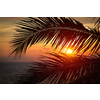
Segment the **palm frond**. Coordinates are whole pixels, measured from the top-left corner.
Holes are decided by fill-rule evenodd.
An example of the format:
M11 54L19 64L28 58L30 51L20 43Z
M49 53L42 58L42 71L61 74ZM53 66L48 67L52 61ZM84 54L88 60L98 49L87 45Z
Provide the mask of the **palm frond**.
M48 84L60 84L77 83L96 83L100 78L99 73L100 75L100 58L95 56L96 57L92 56L94 57L79 55L71 55L60 53L62 54L52 53L48 53L48 56L43 56L42 60L40 61L42 62L32 62L30 67L32 68L29 71L29 73L32 73L33 75L31 78L31 83ZM43 60L44 59L46 60Z
M45 46L46 45L50 43L52 44L50 45L56 49L59 47L60 47L60 51L66 47L71 48L75 51L72 52L80 52L84 53L88 50L91 49L92 53L97 52L99 50L100 46L100 32L92 30L89 30L84 27L83 24L76 20L72 18L67 18L63 17L57 18L59 17L40 17L38 18L27 18L23 19L18 23L17 24L17 29L16 31L20 34L16 34L13 39L12 44L13 51L12 51L11 55L14 54L15 56L20 55L26 52L28 46L33 46L31 45L35 44L39 42L43 42Z
M93 25L97 28L100 28L100 17L88 17L90 18L94 21L95 19L95 24Z

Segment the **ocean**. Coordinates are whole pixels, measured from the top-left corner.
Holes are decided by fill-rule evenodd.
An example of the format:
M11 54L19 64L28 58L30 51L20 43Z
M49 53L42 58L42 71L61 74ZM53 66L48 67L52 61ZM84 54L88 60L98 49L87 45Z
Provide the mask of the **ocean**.
M0 62L0 84L15 84L16 82L19 78L21 76L28 73L27 72L27 71L29 68L30 63L28 62Z

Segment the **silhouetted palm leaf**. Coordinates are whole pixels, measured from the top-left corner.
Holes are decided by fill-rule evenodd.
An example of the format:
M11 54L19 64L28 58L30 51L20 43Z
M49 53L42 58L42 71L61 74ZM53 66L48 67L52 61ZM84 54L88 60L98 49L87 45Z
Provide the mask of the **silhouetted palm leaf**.
M95 24L93 25L97 28L100 28L100 17L89 17L93 19L91 20L95 20Z
M73 50L73 52L78 53L84 53L89 50L89 52L93 54L97 53L99 56L100 40L100 34L99 27L91 28L86 29L81 23L72 18L63 18L65 17L58 18L56 17L52 18L46 17L48 18L41 17L37 18L26 18L22 20L18 23L18 27L17 32L19 32L19 34L16 34L12 42L13 52L10 54L15 54L15 56L20 55L26 52L28 46L33 46L31 45L35 44L39 42L43 42L46 45L50 43L52 44L50 45L56 49L59 47L60 47L60 51L65 47L74 49ZM33 79L33 83L96 83L99 79L99 71L100 67L99 66L100 62L100 58L89 56L91 57L87 57L83 55L77 55L79 54L73 55L68 55L60 53L61 54L52 53L48 53L52 56L44 56L45 60L41 60L41 62L33 62L33 68L28 72L32 71L33 75L31 79ZM89 82L88 80L89 78Z
M48 58L48 60L40 60L43 62L34 62L32 63L33 67L29 72L33 73L33 75L31 79L32 80L27 82L36 83L64 83L81 83L85 81L86 84L87 82L86 77L83 81L79 81L79 79L83 77L83 79L86 75L87 77L89 76L89 79L93 79L88 74L93 73L97 70L99 71L99 66L96 65L99 64L99 60L100 60L99 58L95 58L91 57L93 58L78 55L74 55L72 56L63 54L49 53L49 54L53 56L51 57L45 56L42 58ZM89 83L93 83L92 81Z
M25 82L28 83L34 83L51 84L56 84L73 83L97 83L95 82L99 81L100 77L100 65L99 67L100 63L100 58L98 57L94 57L86 56L88 57L81 55L71 55L60 53L62 54L52 53L47 53L50 55L46 56L43 56L42 60L40 61L42 62L35 62L31 63L31 69L28 71L33 75L30 79Z
M28 46L32 46L34 44L39 42L43 42L46 46L49 42L50 43L52 44L50 45L56 49L60 46L60 51L65 47L69 48L69 47L73 49L73 52L77 53L80 52L84 53L88 50L89 50L93 53L98 52L98 51L100 47L100 32L96 29L86 29L83 25L83 24L78 21L74 20L76 19L71 18L59 17L61 18L53 17L41 17L37 18L26 18L22 20L19 22L17 27L19 27L16 31L20 33L15 35L13 40L12 43L13 53L12 51L11 55L14 54L16 56L26 52Z

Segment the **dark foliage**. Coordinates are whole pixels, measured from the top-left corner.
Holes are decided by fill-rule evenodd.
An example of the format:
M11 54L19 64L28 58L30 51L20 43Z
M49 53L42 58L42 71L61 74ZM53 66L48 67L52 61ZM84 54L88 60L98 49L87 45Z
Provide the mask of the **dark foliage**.
M15 35L13 40L11 44L12 44L13 51L12 51L11 55L14 54L14 56L21 56L21 54L25 53L27 49L28 46L33 46L31 45L35 44L39 42L43 42L45 46L46 45L49 43L50 43L52 48L53 46L56 50L60 45L60 52L63 48L67 47L68 49L69 47L73 49L73 53L74 52L80 53L78 52L84 53L89 50L92 54L99 51L100 45L100 33L98 29L97 28L91 29L92 28L86 29L83 25L83 24L76 20L72 18L67 18L63 17L57 18L59 17L40 17L38 18L26 18L22 20L18 23L17 24L18 29L15 30L20 34L17 34Z
M35 83L42 84L40 83L45 84L68 84L68 83L70 84L75 83L73 84L77 83L78 84L83 83L88 84L93 83L91 84L96 83L100 83L99 78L100 80L100 58L98 57L89 57L88 55L88 57L81 55L73 55L63 54L49 53L49 56L43 56L42 60L40 61L42 62L35 62L31 63L30 70L28 70L29 75L25 75L28 77L23 76L24 78L23 80L23 78L18 81L20 83L29 83L27 84Z
M83 24L76 20L72 18L68 18L62 17L59 18L55 17L40 17L38 18L26 18L22 20L17 24L19 28L16 31L20 34L16 34L12 42L12 46L13 50L11 54L12 55L13 53L15 57L17 56L21 56L21 54L25 53L28 47L33 45L39 42L41 42L45 45L49 44L56 49L60 47L60 52L59 54L55 53L47 53L51 56L43 56L44 60L41 60L41 62L33 62L31 66L31 69L27 71L30 74L21 77L24 78L24 82L21 78L18 83L37 83L52 84L81 83L100 83L99 78L100 80L100 74L99 76L100 69L100 65L99 67L100 62L100 58L95 56L95 54L99 54L97 55L100 56L99 52L100 46L100 39L99 22L100 18L97 20L94 28L90 28L86 29L83 25ZM61 52L65 47L73 49L73 51L76 55L69 55L61 53ZM83 54L88 51L91 55L89 56L84 56Z

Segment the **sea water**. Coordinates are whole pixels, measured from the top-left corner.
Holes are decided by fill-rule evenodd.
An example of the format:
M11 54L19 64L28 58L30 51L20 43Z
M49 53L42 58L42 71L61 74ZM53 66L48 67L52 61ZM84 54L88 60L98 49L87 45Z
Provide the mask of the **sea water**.
M20 78L18 77L24 74L29 68L29 62L0 62L0 84L12 84L16 81L18 80L16 79Z

